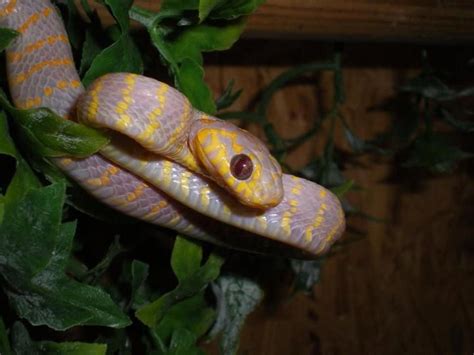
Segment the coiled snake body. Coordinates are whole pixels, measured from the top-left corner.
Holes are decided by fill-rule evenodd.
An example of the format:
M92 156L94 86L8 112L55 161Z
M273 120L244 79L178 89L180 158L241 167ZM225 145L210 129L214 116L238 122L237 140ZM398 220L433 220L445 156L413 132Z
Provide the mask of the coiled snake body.
M86 124L114 130L112 141L97 154L84 159L56 158L55 163L90 193L104 203L124 213L146 221L171 228L187 235L219 243L219 238L232 234L249 250L269 239L315 256L325 251L340 237L345 227L344 215L338 200L331 192L316 184L294 176L282 174L279 166L262 143L245 131L195 110L184 96L166 84L139 75L123 73L108 74L98 79L85 91L75 68L68 39L60 16L48 0L0 0L0 26L14 29L21 33L7 50L7 73L12 99L18 108L48 107L65 118L76 119Z

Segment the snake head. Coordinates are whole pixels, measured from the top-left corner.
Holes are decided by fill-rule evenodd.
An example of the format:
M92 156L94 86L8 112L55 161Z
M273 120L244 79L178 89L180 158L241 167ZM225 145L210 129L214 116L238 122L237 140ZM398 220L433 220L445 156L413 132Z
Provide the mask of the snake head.
M211 178L237 198L242 204L257 208L264 209L275 206L280 203L283 197L282 172L280 165L271 155L264 143L248 132L237 127L229 122L222 121L215 119L202 118L194 121L189 137L189 145L194 155L204 168Z

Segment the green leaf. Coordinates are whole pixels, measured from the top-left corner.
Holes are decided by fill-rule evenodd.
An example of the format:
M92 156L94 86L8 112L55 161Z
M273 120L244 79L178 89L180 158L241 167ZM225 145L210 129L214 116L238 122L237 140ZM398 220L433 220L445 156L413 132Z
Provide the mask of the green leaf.
M200 0L163 0L161 4L161 11L166 10L196 10L199 8L199 4Z
M197 339L206 333L209 328L213 323L215 319L215 311L211 308L207 306L204 296L204 292L200 292L192 297L184 300L172 306L163 318L159 323L155 330L156 334L166 343L168 343L175 329L185 329L193 333Z
M196 242L190 240L180 236L177 236L174 246L171 259L171 265L174 272L179 281L183 280L190 276L200 268L202 259L202 249L200 245Z
M110 46L106 48L98 55L94 59L90 67L84 75L83 82L86 87L90 85L95 79L107 73L114 72L127 72L131 73L142 74L143 70L143 62L139 51L129 34L122 34L119 39Z
M132 305L141 304L141 300L139 300L140 292L144 285L149 273L149 265L138 260L134 260L131 264L131 295L129 304Z
M131 6L134 0L105 0L105 2L109 7L114 17L121 28L123 33L127 33L129 29L129 20L128 13Z
M84 37L84 23L75 4L73 0L67 0L67 5L68 13L66 27L70 43L74 49L78 50Z
M199 25L191 26L185 30L175 38L166 42L176 62L181 62L186 59L191 59L202 66L202 52L219 51L229 49L237 40L241 34L245 25L245 21L240 20L230 22L223 26L219 26L203 24Z
M199 18L200 22L203 22L216 5L223 2L222 0L200 0L199 3Z
M186 96L194 107L199 110L209 114L212 114L216 112L216 107L210 89L204 81L204 71L202 66L190 59L185 59L181 64L176 77L178 89Z
M217 111L228 108L229 107L239 98L242 92L242 88L238 90L234 92L233 93L234 79L230 80L226 88L222 94L216 101L216 109Z
M230 20L235 19L242 16L249 15L255 11L265 0L231 0L229 1L220 1L218 5L213 9L209 17L213 19L223 19Z
M5 355L13 355L8 338L7 329L6 331L5 325L2 318L0 316L0 354Z
M331 188L331 191L340 199L348 192L353 189L354 184L354 180L347 180L341 185Z
M30 150L40 156L53 157L66 156L85 157L95 153L110 141L105 134L98 130L65 119L59 116L52 111L46 108L42 108L26 110L15 109L8 101L4 93L0 89L0 105L6 109L14 118Z
M205 353L195 345L197 339L195 335L185 329L178 329L174 331L169 349L166 353L166 355L204 355Z
M38 349L36 344L32 340L26 328L22 323L17 321L13 325L11 329L11 342L13 351L17 355L40 355L39 349Z
M78 342L67 342L59 343L47 341L39 342L39 350L45 354L52 355L105 355L107 352L107 345L105 344L88 343Z
M455 91L451 89L444 83L438 78L434 76L422 74L412 79L405 84L400 87L400 91L413 93L421 95L422 97L439 100L452 98L455 94Z
M410 155L407 160L403 165L405 167L416 167L425 168L436 173L443 173L451 171L458 161L474 157L474 154L465 152L455 146L451 145L440 135L426 133L416 139L411 149Z
M460 120L455 118L452 113L445 109L441 109L441 119L453 127L461 131L471 133L469 132L474 132L474 122L465 120Z
M1 52L8 47L14 38L20 34L16 31L11 29L4 28L0 28L0 52Z
M236 354L238 349L240 332L246 318L257 306L261 301L263 297L263 292L259 285L254 281L245 277L234 275L225 275L220 277L213 285L213 290L216 296L218 304L218 313L216 322L211 332L211 337L220 332L220 348L222 354Z
M5 291L20 317L27 319L32 325L45 325L57 330L62 330L79 325L98 325L118 328L127 326L130 321L113 302L108 294L101 289L82 284L67 277L64 272L68 260L76 223L61 224L61 217L65 194L65 184L54 184L47 187L28 191L21 199L5 204L4 220L0 227L0 273L4 282L9 285Z
M173 252L173 257L175 265L179 265L180 279L177 287L173 290L163 295L155 301L139 308L135 314L138 319L148 326L154 328L161 320L173 305L180 301L193 296L203 290L208 284L218 277L222 265L224 261L223 258L215 254L211 254L203 266L201 266L191 273L188 267L182 268L183 263L175 260L187 257L182 252L187 250L180 241L176 245L181 253ZM184 277L185 273L189 276ZM195 255L192 259L196 259Z
M0 154L9 156L16 159L16 170L13 178L8 187L6 195L2 199L2 213L0 213L0 224L2 220L4 209L3 205L11 201L14 201L20 198L31 189L39 187L40 183L28 165L17 151L8 131L8 127L5 114L2 110L0 113Z
M305 292L310 293L315 285L320 279L321 267L321 260L308 260L310 261L291 259L290 262L291 267L295 275L295 286L296 290L301 290Z
M83 74L89 69L94 60L99 54L101 52L101 48L96 38L91 30L87 30L85 35L85 39L83 44L81 60L80 68L79 73Z

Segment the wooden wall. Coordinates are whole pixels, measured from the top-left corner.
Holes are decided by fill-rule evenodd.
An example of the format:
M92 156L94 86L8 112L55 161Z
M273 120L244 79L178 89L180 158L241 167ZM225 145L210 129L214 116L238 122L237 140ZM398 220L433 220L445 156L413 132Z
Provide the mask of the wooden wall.
M240 354L470 354L474 349L474 236L473 219L474 187L472 183L472 164L465 164L452 175L432 177L421 174L411 175L395 168L391 159L372 156L364 156L346 165L345 173L363 187L363 191L350 193L350 201L370 214L386 219L386 223L376 223L358 218L351 218L348 223L367 233L363 239L347 246L324 263L320 282L309 296L302 294L290 297L289 284L284 281L280 286L279 305L275 308L265 303L249 318L243 331ZM391 118L388 113L372 109L396 95L396 87L419 69L421 47L393 44L346 44L344 56L344 76L347 99L343 111L355 131L362 137L370 137L386 128ZM221 93L230 79L235 79L237 88L244 88L244 93L233 109L245 109L251 104L259 90L285 69L300 63L327 58L331 46L312 41L244 40L229 52L207 57L206 77L216 94ZM273 101L270 116L280 132L287 137L294 137L308 129L329 104L332 91L330 74L324 73L308 81L293 85L278 93ZM290 165L301 168L315 154L321 153L324 135L319 135L289 156ZM434 48L435 58L448 61L463 51L458 48ZM215 343L206 347L212 353L217 353ZM339 148L348 149L343 140L338 138Z

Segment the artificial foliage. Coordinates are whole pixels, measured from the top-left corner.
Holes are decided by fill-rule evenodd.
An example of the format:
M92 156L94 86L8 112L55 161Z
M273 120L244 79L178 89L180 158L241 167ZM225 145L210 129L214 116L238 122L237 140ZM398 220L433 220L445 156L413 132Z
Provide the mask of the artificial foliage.
M48 109L20 110L14 108L8 99L6 83L2 74L0 98L0 294L0 354L203 354L200 343L217 337L223 354L237 353L239 333L247 317L263 299L264 293L258 275L249 275L238 263L276 270L293 270L295 290L309 291L318 280L323 259L306 261L247 255L194 241L170 231L133 220L103 206L86 195L51 163L50 158L62 156L84 157L99 151L108 141L107 134L61 118ZM424 168L433 172L444 172L454 168L456 162L473 156L451 142L435 129L435 120L465 134L472 134L474 128L468 113L453 105L454 100L472 95L472 88L453 89L448 87L427 64L421 74L400 88L412 116L395 122L391 131L370 141L359 138L347 123L339 108L344 104L343 49L337 45L328 61L302 65L286 71L272 81L262 92L253 111L232 112L232 105L240 94L231 81L223 94L215 100L204 79L203 53L228 49L237 41L245 27L246 18L261 4L261 0L210 1L206 0L162 1L161 10L156 13L134 6L132 1L107 0L97 1L95 5L104 7L117 22L106 29L89 1L58 1L63 14L79 72L85 86L104 73L124 71L148 75L160 61L173 85L186 95L196 108L224 119L237 119L260 124L274 155L288 172L307 178L328 187L342 199L347 215L364 213L344 200L345 193L359 186L342 172L343 162L334 141L335 130L340 126L354 154L402 155L402 166ZM302 136L290 140L280 137L266 115L274 93L302 76L320 71L333 72L334 95L331 108ZM322 153L301 170L294 171L284 162L288 152L320 132L322 124L329 127ZM148 33L146 44L131 31L130 18L141 23ZM14 30L0 29L0 51L4 50L17 34ZM150 44L155 48L152 54L143 49Z

